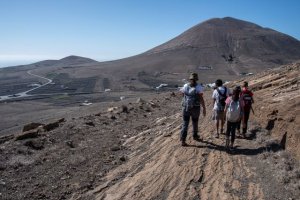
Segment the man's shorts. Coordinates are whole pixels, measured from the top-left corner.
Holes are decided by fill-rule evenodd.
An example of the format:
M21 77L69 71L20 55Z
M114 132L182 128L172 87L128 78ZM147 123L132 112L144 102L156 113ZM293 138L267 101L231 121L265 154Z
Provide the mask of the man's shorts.
M220 120L224 119L224 111L220 111L214 110L213 113L213 120Z

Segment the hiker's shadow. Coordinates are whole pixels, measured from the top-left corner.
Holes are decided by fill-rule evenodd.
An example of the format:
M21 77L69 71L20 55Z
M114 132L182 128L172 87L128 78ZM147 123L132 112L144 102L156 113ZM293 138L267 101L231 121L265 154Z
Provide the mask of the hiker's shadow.
M202 141L198 143L202 143L202 144L196 145L189 145L186 147L203 148L207 148L212 150L216 150L226 152L229 154L236 155L245 155L252 156L260 154L267 151L269 150L265 147L261 147L252 149L248 148L241 148L238 146L234 146L236 147L232 150L231 151L229 150L224 146L216 144L213 143L208 141ZM204 142L205 145L203 145Z
M239 139L252 140L256 139L256 135L257 131L255 130L253 130L249 133L251 134L246 135L245 137L240 135L236 135L236 139Z
M256 139L256 133L255 132L251 132L250 134L244 137L245 136L237 135L236 138L237 139L252 140Z

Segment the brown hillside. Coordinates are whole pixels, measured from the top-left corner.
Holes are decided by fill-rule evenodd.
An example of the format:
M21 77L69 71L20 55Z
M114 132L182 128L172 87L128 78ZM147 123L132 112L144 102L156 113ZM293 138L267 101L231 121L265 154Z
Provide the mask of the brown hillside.
M249 81L250 86L255 93L255 97L256 103L254 104L255 112L254 119L267 129L274 138L281 140L284 134L287 133L287 137L286 146L287 150L296 156L299 161L300 159L300 121L299 117L300 109L300 87L299 83L300 71L300 63L298 63L287 65L273 70L267 71L259 75L245 79L245 80ZM242 83L242 81L237 82L237 84Z
M228 17L224 18L217 18L208 20L197 25L171 40L140 55L112 62L106 64L117 71L113 71L117 75L121 73L127 72L133 75L143 71L148 72L146 79L154 79L162 81L166 79L174 82L186 77L187 72L191 71L195 71L202 75L200 78L202 82L214 81L216 75L227 80L232 80L238 76L240 72L250 72L255 73L284 64L292 62L300 58L300 42L296 39L284 34L268 28L264 28L256 24ZM174 73L179 74L175 76L171 74L154 77L155 72ZM204 67L211 67L212 70L205 70Z
M250 116L250 126L246 138L237 137L235 144L236 148L233 152L229 152L224 148L225 138L223 134L219 139L213 138L214 130L214 124L212 120L212 102L210 89L204 93L207 109L207 116L199 118L200 134L203 140L199 142L192 140L190 128L186 147L180 146L179 135L182 121L180 101L182 97L173 93L150 93L142 98L107 104L93 105L89 108L85 107L79 110L76 117L66 116L65 120L55 120L47 122L38 122L28 125L16 135L0 137L0 197L4 199L71 199L75 200L96 199L126 199L130 200L151 199L205 199L209 200L256 199L296 199L300 196L299 173L299 123L298 119L299 101L299 62L247 78L255 94L255 115ZM284 132L287 132L286 150L280 141ZM244 81L232 82L230 87Z

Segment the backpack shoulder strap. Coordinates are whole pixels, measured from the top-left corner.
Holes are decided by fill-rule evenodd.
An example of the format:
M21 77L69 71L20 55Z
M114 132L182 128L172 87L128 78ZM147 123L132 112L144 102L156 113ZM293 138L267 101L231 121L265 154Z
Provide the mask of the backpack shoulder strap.
M184 94L187 95L190 87L190 84L186 84L186 87L184 89Z
M225 86L224 89L225 89L224 94L221 93L218 87L217 90L217 91L220 96L224 97L228 96L226 95L227 93L227 88Z
M189 84L187 84L187 86L184 91L185 96L194 96L197 94L196 87L194 91L194 92L190 94L189 91L191 89L191 85Z
M242 98L247 97L248 98L249 96L252 100L251 91L247 90L248 91L243 91L241 94L241 96Z

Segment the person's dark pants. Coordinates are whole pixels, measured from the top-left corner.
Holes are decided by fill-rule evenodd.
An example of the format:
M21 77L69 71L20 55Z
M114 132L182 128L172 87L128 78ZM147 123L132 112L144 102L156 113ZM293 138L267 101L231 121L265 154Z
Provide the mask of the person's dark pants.
M241 124L241 120L240 120L237 125L237 130L240 131Z
M244 111L242 118L238 123L237 126L237 130L240 130L241 126L242 122L243 124L243 128L242 133L245 134L247 132L248 122L250 114L250 111Z
M227 121L227 125L226 136L228 139L231 135L231 142L233 145L235 138L235 132L237 127L239 123L240 122L231 122Z
M241 133L246 134L247 130L249 117L250 115L250 111L244 111L243 114L242 118L243 128L243 132Z
M180 141L185 141L187 136L188 129L190 118L192 119L193 129L193 137L197 137L198 135L198 124L200 113L200 106L196 106L198 107L194 107L188 110L187 111L184 107L183 112L183 122L180 139L182 140Z

